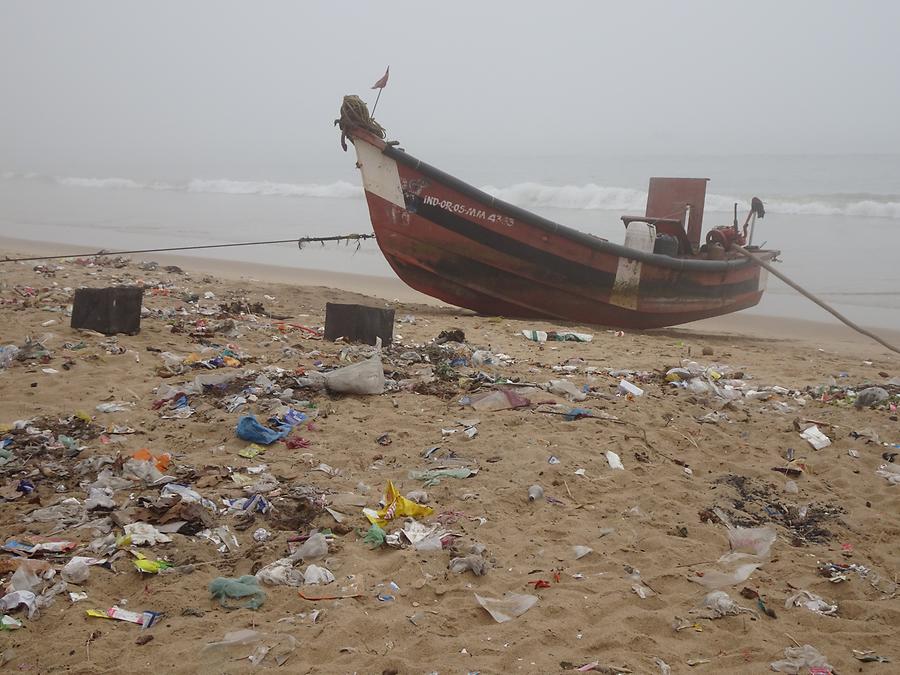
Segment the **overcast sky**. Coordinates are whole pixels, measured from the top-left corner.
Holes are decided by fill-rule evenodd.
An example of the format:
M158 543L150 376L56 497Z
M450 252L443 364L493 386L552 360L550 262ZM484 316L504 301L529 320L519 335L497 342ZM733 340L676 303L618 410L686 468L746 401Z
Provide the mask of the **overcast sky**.
M356 93L374 101L370 87L390 63L391 77L376 116L415 155L439 150L486 155L493 153L900 153L900 2L777 1L773 2L624 1L410 2L282 2L174 1L170 2L5 0L0 5L0 170L125 171L141 164L181 174L195 165L232 167L244 161L253 172L289 162L330 162L336 158L337 132L331 127L344 93Z

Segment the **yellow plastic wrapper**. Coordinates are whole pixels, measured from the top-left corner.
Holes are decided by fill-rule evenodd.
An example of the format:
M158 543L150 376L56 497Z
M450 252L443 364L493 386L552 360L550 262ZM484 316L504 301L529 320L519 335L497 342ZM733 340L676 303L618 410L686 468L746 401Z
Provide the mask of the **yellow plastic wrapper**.
M433 514L433 508L416 503L402 496L390 480L385 488L384 497L385 507L378 510L368 508L363 510L364 514L371 523L383 528L388 522L396 518L412 517L417 518L424 518Z
M228 356L224 356L223 361L224 365L228 367L238 367L241 365L241 361L232 357Z
M265 452L266 448L254 443L252 443L245 448L238 451L238 455L248 459L252 459L258 455Z
M143 558L133 560L133 564L139 571L150 574L157 574L162 570L167 569L172 566L165 561L159 560L152 560Z
M76 410L74 414L75 417L87 423L92 423L92 417L87 412L80 410Z

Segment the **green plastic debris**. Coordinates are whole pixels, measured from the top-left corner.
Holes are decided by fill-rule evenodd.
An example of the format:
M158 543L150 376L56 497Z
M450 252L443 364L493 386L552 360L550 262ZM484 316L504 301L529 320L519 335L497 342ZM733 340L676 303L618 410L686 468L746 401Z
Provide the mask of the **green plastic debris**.
M71 437L66 435L60 434L57 439L59 443L63 445L66 449L73 450L77 450L79 446L76 440Z
M246 575L235 579L231 578L219 577L210 582L208 588L213 598L218 599L220 604L227 609L245 608L250 609L257 609L265 602L266 594L259 586L257 578L251 575ZM244 602L238 602L244 598Z
M435 469L421 471L410 471L409 475L412 480L422 480L426 486L432 486L438 484L442 478L451 478L464 479L476 474L478 471L467 467Z
M376 524L372 524L363 539L364 543L370 544L372 549L378 548L384 543L386 535L385 531L381 527Z

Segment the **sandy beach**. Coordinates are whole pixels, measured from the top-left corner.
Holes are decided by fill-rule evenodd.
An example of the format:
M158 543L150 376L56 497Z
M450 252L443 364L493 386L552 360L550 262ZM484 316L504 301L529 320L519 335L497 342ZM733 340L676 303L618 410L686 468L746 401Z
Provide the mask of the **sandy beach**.
M47 603L31 618L23 606L2 612L23 626L3 633L0 662L8 672L247 672L253 668L308 673L552 673L590 670L609 673L671 673L762 673L797 643L817 648L836 672L890 673L900 661L898 579L900 486L890 483L900 435L897 416L899 356L837 324L735 315L665 330L620 333L600 327L482 317L438 304L392 279L148 253L127 259L0 263L0 344L20 348L0 374L0 453L2 577L6 593L23 583ZM382 395L353 395L303 386L315 374L359 362L369 351L321 339L327 301L395 309L394 342L380 354L388 386ZM328 530L328 553L293 565L310 576L309 563L329 569L335 580L326 585L266 585L262 606L227 610L209 596L210 581L252 575L290 554L300 537ZM143 285L145 314L138 335L106 336L68 326L74 288ZM361 508L375 508L391 480L401 494L426 491L419 522L439 537L437 550L419 550L406 540L378 545L364 539L371 528ZM261 422L288 409L304 414L287 439L253 451L234 432L240 416L253 414ZM129 471L141 449L172 455L162 472L212 503L206 506L165 495L165 482L142 480ZM529 610L500 624L477 602L480 597L534 596ZM140 544L122 538L129 524L186 521L166 542ZM77 253L71 248L2 238L0 251L7 256ZM529 401L512 409L475 409L459 401L507 390ZM161 614L152 627L87 615L113 607ZM72 555L96 558L87 579L58 584ZM593 336L591 341L532 341L522 330L565 331ZM26 552L9 542L39 543L46 538L73 542L63 553ZM891 398L872 407L852 405L856 392L881 386ZM726 592L731 603L721 617L703 604L714 589ZM470 470L427 485L414 473L443 468ZM272 507L265 513L225 505L258 494ZM817 451L799 432L815 425L830 444ZM135 569L139 555L172 567L154 575ZM762 528L768 545L739 543L744 528ZM199 374L231 377L221 386L190 388ZM257 631L235 646L211 646L233 631ZM401 513L382 528L389 536L405 525ZM87 512L92 485L106 504ZM102 473L125 482L103 493ZM483 573L450 569L461 558ZM530 485L541 485L544 497L528 501ZM858 660L868 650L893 662ZM465 340L435 341L459 329ZM900 331L880 331L885 338L900 343ZM642 393L623 395L623 379Z

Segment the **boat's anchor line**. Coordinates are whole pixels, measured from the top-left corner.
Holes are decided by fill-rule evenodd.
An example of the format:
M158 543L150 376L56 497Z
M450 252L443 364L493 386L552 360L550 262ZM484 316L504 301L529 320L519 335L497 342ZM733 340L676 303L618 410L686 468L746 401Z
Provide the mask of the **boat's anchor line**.
M356 241L358 250L362 240L375 238L375 234L371 233L315 237L304 237L297 239L274 240L230 243L201 245L113 251L102 250L95 252L13 258L7 257L0 259L0 263L12 263L59 259L131 255L137 254L171 252L262 245L296 243L301 250L306 243L323 243L337 241L344 241L348 246L351 241Z

